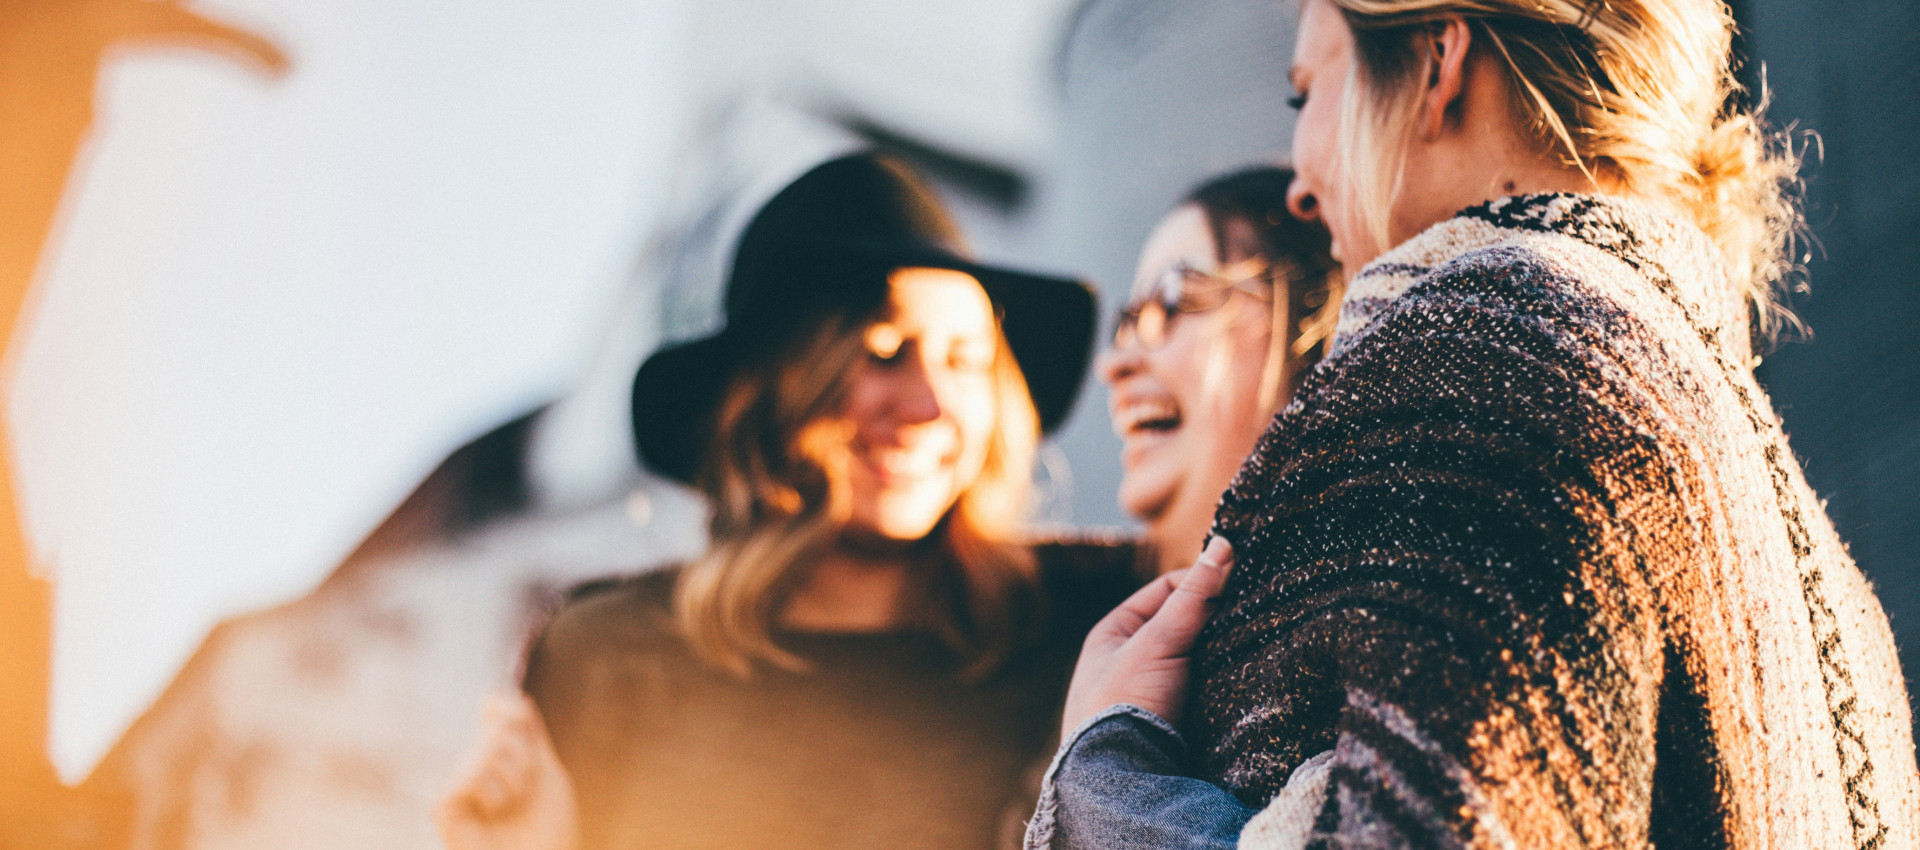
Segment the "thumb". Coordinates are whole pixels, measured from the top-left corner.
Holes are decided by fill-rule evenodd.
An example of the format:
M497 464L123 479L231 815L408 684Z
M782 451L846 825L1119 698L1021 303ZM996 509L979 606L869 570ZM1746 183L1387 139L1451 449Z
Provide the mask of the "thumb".
M487 819L496 818L515 807L525 792L530 747L528 739L534 730L528 721L537 719L530 704L519 694L493 694L486 701L479 730L442 796L440 809L448 814Z
M1136 637L1152 655L1169 658L1184 656L1191 648L1199 632L1211 614L1211 601L1221 593L1234 560L1231 545L1223 538L1217 536L1212 539L1160 609L1139 631Z

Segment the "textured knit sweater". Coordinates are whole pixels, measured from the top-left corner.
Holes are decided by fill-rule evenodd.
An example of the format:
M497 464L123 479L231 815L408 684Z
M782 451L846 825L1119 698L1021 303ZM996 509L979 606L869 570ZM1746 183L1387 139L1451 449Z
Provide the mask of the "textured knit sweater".
M1586 195L1507 198L1466 211L1381 256L1351 281L1334 348L1271 428L1224 498L1216 529L1234 544L1238 563L1197 653L1190 733L1210 775L1252 807L1270 806L1243 833L1242 846L1546 848L1920 848L1920 794L1907 698L1886 616L1809 488L1751 368L1748 314L1711 242L1697 228L1638 203Z

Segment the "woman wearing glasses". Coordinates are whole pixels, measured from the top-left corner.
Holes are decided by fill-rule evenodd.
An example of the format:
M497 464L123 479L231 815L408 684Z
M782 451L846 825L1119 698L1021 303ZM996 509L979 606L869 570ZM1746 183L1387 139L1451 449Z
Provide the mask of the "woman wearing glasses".
M1285 206L1292 170L1267 166L1234 173L1202 185L1160 222L1143 248L1134 293L1119 315L1112 347L1097 367L1109 390L1109 409L1115 433L1124 441L1120 506L1146 525L1145 543L1161 574L1191 563L1200 548L1220 496L1262 432L1324 348L1339 300L1340 276L1327 251L1327 232L1290 215Z

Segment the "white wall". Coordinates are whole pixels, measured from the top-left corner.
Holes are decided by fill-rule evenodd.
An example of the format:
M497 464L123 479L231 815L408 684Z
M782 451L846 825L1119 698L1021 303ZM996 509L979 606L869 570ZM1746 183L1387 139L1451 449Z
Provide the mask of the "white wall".
M57 579L52 755L67 778L81 777L219 618L305 594L449 449L512 410L564 392L590 353L604 312L616 299L666 187L668 152L677 132L686 10L679 1L553 0L539 4L262 0L224 0L195 7L276 39L294 61L289 77L265 83L214 54L158 47L119 53L102 71L95 134L70 183L63 223L43 264L37 317L18 348L11 404L30 536Z

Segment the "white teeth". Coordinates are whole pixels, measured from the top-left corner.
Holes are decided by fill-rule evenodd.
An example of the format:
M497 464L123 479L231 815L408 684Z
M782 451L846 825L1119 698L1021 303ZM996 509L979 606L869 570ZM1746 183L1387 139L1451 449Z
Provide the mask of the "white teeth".
M869 455L875 465L889 475L904 476L927 476L938 472L942 462L942 453L935 450L880 450Z
M1181 419L1179 407L1169 400L1145 400L1130 402L1113 409L1111 416L1113 429L1117 436L1125 437L1148 424L1161 428L1177 427Z

